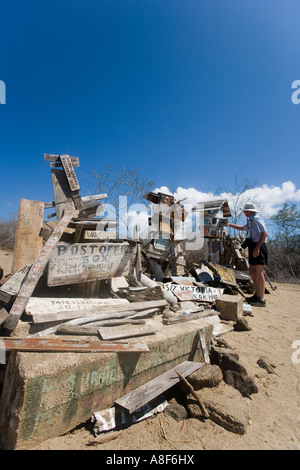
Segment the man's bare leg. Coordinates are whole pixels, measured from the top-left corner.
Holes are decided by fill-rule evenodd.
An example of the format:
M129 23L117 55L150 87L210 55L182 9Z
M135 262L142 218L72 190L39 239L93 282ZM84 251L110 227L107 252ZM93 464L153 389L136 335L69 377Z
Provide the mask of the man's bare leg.
M255 270L256 286L255 284L256 292L257 296L262 300L264 300L265 292L265 282L264 269L264 265L256 265L254 266Z

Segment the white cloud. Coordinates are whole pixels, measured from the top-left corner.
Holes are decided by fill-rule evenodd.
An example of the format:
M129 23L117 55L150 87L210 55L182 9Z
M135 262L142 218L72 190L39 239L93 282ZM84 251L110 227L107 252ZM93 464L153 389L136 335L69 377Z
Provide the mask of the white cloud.
M259 206L261 215L264 217L269 217L275 214L286 201L299 202L300 200L300 189L297 189L294 183L290 181L286 181L281 186L269 186L265 184L261 186L249 189L240 195L226 192L216 195L211 192L206 193L193 188L186 188L178 187L173 194L176 200L187 198L182 204L194 204L215 199L228 199L230 207L238 198L243 205L246 202L254 202ZM160 188L156 188L154 192L162 192L168 194L172 194L170 190L164 186Z

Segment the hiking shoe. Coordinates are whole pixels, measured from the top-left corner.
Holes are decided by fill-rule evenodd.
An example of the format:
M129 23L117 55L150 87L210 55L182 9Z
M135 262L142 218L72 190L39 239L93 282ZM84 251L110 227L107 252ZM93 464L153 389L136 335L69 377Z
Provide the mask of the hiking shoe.
M248 303L250 303L257 300L258 298L258 297L255 293L254 295L246 299Z
M259 298L257 298L257 300L252 302L251 305L255 307L266 307L266 301Z

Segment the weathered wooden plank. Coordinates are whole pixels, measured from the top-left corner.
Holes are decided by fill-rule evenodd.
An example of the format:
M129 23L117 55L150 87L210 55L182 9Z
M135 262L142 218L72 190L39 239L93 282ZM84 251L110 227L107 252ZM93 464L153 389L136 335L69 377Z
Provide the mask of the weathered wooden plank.
M110 315L104 314L98 314L93 316L85 317L78 317L72 318L62 324L61 325L78 325L87 324L92 325L94 322L102 320L107 320L111 318L115 319L118 318L128 317L132 312L118 312ZM60 325L53 325L53 326L41 331L34 334L30 335L30 337L39 337L47 335L56 333ZM53 319L50 321L54 321Z
M79 216L79 217L83 217L92 218L98 216L100 216L103 211L103 205L98 201L94 202L92 204L84 205L83 206L82 211L81 209Z
M5 308L1 308L0 311L0 325L2 325L4 323L8 316L9 315Z
M203 355L205 362L206 365L210 364L210 360L208 348L207 346L203 332L200 329L198 332L199 337L200 345Z
M129 301L127 299L111 298L81 298L73 297L75 298L52 297L31 297L25 309L26 313L29 315L42 317L48 314L57 314L60 312L66 312L73 311L75 308L77 313L84 315L84 311L86 310L90 311L90 309L102 307L109 307L114 308L119 305L130 305Z
M71 244L60 242L50 258L49 265L47 282L49 287L60 285L72 284L99 279L106 279L119 276L133 274L136 256L136 245L128 242L118 243L111 243L107 242L99 243L77 243Z
M72 196L71 190L66 176L64 171L60 169L52 169L51 174L55 203L56 213L57 219L61 219L63 215L64 211L71 210L75 210L75 205Z
M201 312L190 313L188 314L183 314L172 317L165 318L163 319L163 323L168 325L172 324L185 322L195 320L202 318L205 318L216 313L215 311L209 310L208 309Z
M60 155L50 154L44 154L44 161L52 162L56 164L57 165L62 166L62 163L60 157L61 157ZM70 156L70 159L74 167L75 166L79 166L79 158Z
M12 267L12 271L16 272L28 264L32 264L38 255L43 245L43 239L40 235L41 228L43 227L44 207L43 202L24 199L20 199L19 204L18 215L15 239Z
M119 343L96 341L67 340L59 338L46 339L32 338L6 338L0 338L0 350L13 350L29 352L89 352L87 353L96 352L148 352L149 350L148 346L144 343L129 344L124 342Z
M6 303L10 302L13 297L17 295L20 290L21 286L31 267L31 263L22 268L13 275L1 286L0 291L0 300Z
M157 328L151 325L144 325L138 326L128 325L120 326L108 327L101 327L97 330L102 340L114 340L146 335L155 334L158 330Z
M87 307L74 310L67 310L63 309L55 312L37 313L31 312L32 318L34 323L48 322L53 321L73 319L78 318L76 319L82 318L82 323L87 323L98 319L101 320L106 318L110 315L115 315L123 312L128 313L128 316L134 312L135 312L157 308L161 308L167 306L167 301L163 300L158 300L154 301L127 303L116 305L102 305L91 307Z
M53 250L56 246L60 238L66 227L72 218L78 212L74 210L65 214L42 249L40 253L34 262L29 272L9 313L9 315L4 324L5 328L10 330L14 330L35 288L37 283L41 276Z
M78 181L73 167L72 162L69 155L60 155L60 159L67 178L70 186L71 191L78 191L80 190L80 186Z
M83 203L84 204L89 203L94 201L103 199L107 198L107 194L96 194L98 195L86 196L82 196L81 199ZM44 204L44 208L47 209L55 207L55 202L53 201L49 202L45 202Z
M137 320L117 319L112 320L108 320L99 322L95 322L91 324L79 325L69 325L65 324L59 325L58 330L57 328L57 333L61 334L78 335L98 335L98 331L99 327L107 327L112 326L129 324L130 325L141 325L145 324L145 320Z
M176 372L177 370L184 378L200 368L203 365L199 362L184 361L171 369L141 386L124 396L115 401L115 405L120 407L130 413L132 413L136 410L167 390L177 383L178 383L180 379Z

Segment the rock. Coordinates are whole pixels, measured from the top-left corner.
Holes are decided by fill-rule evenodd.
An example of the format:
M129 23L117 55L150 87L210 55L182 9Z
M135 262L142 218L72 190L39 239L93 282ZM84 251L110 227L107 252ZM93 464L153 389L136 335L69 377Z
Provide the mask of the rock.
M244 399L239 391L223 382L221 382L218 387L210 388L203 388L201 391L201 397L209 414L209 418L217 424L234 433L242 435L246 433L248 421L249 421L249 407L247 401ZM197 400L196 400L191 393L187 398L187 406L191 417L202 419L203 417Z
M237 331L251 331L252 329L249 325L247 320L243 318L241 318L237 320L234 326L234 330Z
M227 370L231 370L239 373L245 375L247 375L247 371L243 365L235 358L231 355L228 355L222 354L220 358L219 366L221 369L223 373Z
M214 387L218 386L223 379L223 375L221 369L216 365L204 365L188 376L187 379L192 386L195 390L199 390L205 387Z
M261 359L258 359L257 363L259 366L260 367L265 369L269 374L273 374L275 373L274 369L276 366L270 363L264 358L259 358Z
M185 407L182 405L176 403L168 405L165 409L164 412L164 413L170 416L176 420L179 421L186 419L188 417L188 413Z
M234 371L230 370L226 370L224 373L224 379L225 383L233 387L239 391L244 397L250 397L250 395L254 393L258 393L258 390L252 378L250 378L247 374L246 376Z
M237 360L239 360L239 356L237 352L231 348L223 347L212 346L210 352L210 359L212 364L214 364L218 365L220 362L222 356L224 355L232 357L236 359Z

